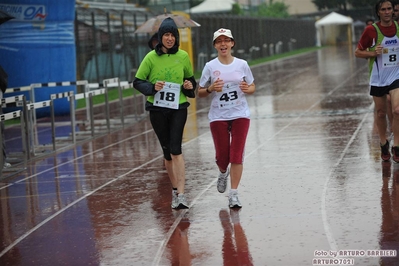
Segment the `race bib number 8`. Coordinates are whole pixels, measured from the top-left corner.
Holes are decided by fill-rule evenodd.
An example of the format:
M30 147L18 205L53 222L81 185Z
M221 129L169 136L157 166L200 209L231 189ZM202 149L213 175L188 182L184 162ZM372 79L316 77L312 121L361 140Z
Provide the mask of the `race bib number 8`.
M383 67L394 67L399 65L399 46L394 46L396 47L384 48L383 47L383 52L382 57Z
M175 83L165 82L165 84L162 90L158 91L154 96L154 106L164 107L167 108L174 109L178 109L179 105L180 88L180 84Z

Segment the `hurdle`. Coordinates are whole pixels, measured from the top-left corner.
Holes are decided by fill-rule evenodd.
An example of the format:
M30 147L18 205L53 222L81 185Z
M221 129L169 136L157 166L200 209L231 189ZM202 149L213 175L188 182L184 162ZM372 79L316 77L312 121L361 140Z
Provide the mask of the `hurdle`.
M123 90L133 88L133 84L126 81L120 81L118 77L104 80L102 84L98 83L89 83L86 87L86 93L81 95L76 95L76 99L82 99L84 96L86 99L86 111L87 117L91 126L91 134L94 135L94 111L94 106L92 101L92 97L99 95L104 94L104 106L105 110L104 113L107 130L109 133L111 130L111 125L116 124L120 121L123 128L126 123L126 116L124 107ZM109 90L113 88L117 88L118 90L119 117L118 122L111 118L110 109ZM137 113L136 109L134 114L137 122ZM99 120L95 120L101 124L103 123ZM136 95L133 96L136 98Z
M39 130L36 128L38 127L35 121L35 110L46 107L50 107L52 101L48 100L46 101L30 103L26 103L25 108L27 111L27 130L30 134L29 133L30 136L27 141L28 145L28 154L29 154L28 158L31 159L31 155L36 156L37 155L36 151L38 146L39 146L39 139L38 141ZM43 148L46 148L46 145L42 145Z
M120 108L120 112L122 127L124 127L126 120L127 116L125 116L125 110L123 98L123 90L128 89L133 89L134 91L133 83L131 83L124 81L119 81L119 78L113 78L109 79L103 80L104 87L107 88L116 87L118 88L119 98ZM142 110L141 109L140 114L144 114L145 112L145 107L144 109L145 102L145 98L141 93L138 97L134 92L133 94L134 108L134 117L136 121L139 120L139 113L137 109L137 106L141 106ZM142 100L141 101L138 105L138 98Z
M32 96L32 90L30 84L29 86L15 87L11 88L7 88L6 91L3 96L5 96L7 94L15 92L19 92L28 91L30 95L31 98Z
M123 95L120 81L118 77L114 78L112 78L103 80L103 85L106 90L106 94L108 97L108 89L110 89L116 87L117 87L118 91L119 99L119 108L120 120L123 128L124 126L124 110ZM109 107L109 102L107 102L107 106ZM108 111L109 113L109 109L108 107Z
M22 145L22 149L20 153L16 152L12 153L11 151L9 154L15 156L22 156L23 158L24 166L26 166L27 161L29 158L28 145L27 141L28 135L26 120L27 115L24 109L6 113L0 115L0 120L3 124L5 121L20 118L21 141ZM1 107L22 106L26 106L26 99L24 95L17 95L12 97L2 98L1 101ZM3 177L3 171L8 172L12 171L15 172L19 172L25 169L24 167L22 168L11 167L4 170L3 168L4 160L3 156L3 152L0 152L0 157L1 167L0 176ZM3 133L0 128L0 145L3 140Z
M57 147L56 146L57 140L65 140L65 137L56 137L56 125L55 116L54 101L57 99L68 98L68 99L70 106L70 117L71 133L72 143L75 144L76 142L76 128L75 107L75 103L74 92L72 91L68 91L70 92L65 92L53 94L50 95L50 102L51 120L52 140L53 150L55 151Z
M104 123L100 120L95 120L93 98L94 96L103 94L105 98L105 120L107 127L107 132L111 132L114 123L125 126L126 122L125 110L124 105L123 90L128 89L133 89L133 84L126 81L120 81L119 78L104 79L102 84L94 83L89 83L85 80L79 81L72 81L41 83L33 83L29 86L7 89L7 92L29 91L32 101L21 101L23 95L12 97L2 99L2 105L9 105L14 101L15 107L21 107L22 111L13 112L4 117L8 119L13 115L22 116L23 124L21 128L23 138L23 151L26 161L37 155L50 149L55 152L60 144L60 140L72 140L72 144L76 144L78 134L91 134L92 138L97 133L104 133L101 127L96 127L95 123L100 121L100 125ZM74 94L73 91L51 94L48 101L35 102L35 90L44 87L70 86L75 85L84 86L84 93ZM88 121L82 121L85 123L90 121L90 130L83 130L76 132L79 124L76 120L75 104L76 100L85 98L87 103L86 112ZM70 121L56 121L54 108L56 99L68 98L70 111ZM116 117L116 121L111 123L110 104L108 97L108 90L117 88L119 99L114 102L119 105L119 113ZM37 123L36 118L36 110L45 107L50 108L51 114L51 130L49 124L44 121ZM134 95L132 108L137 122L138 118L137 108L141 108L140 115L144 113L144 103L145 97L141 95ZM70 123L71 131L69 136L58 136L57 125L64 123ZM142 104L138 107L136 99L140 99Z
M53 151L57 151L57 144L60 144L60 141L70 140L70 138L73 142L69 145L76 144L77 140L76 128L77 124L76 119L75 100L86 98L89 98L95 95L103 94L105 92L105 89L93 91L87 93L83 93L75 95L73 91L51 94L49 99L51 100L28 104L26 107L29 112L29 116L31 123L29 128L31 144L32 149L29 149L33 155L37 155L37 151L41 148L43 152L51 146ZM61 99L64 98L68 98L70 111L70 126L71 130L69 136L57 136L56 131L57 124L61 124L56 121L55 112L54 106L57 99ZM51 143L40 143L38 139L39 129L38 131L39 124L35 124L33 118L34 110L44 107L50 107L51 129ZM92 126L92 135L94 138L94 123ZM91 114L91 121L95 121ZM89 107L89 109L92 109L92 103ZM68 146L68 143L64 143L64 146ZM33 127L37 129L33 131ZM40 123L41 125L46 124L44 123Z
M35 97L35 90L41 88L55 87L72 86L87 86L88 82L87 80L81 80L77 81L65 81L57 82L37 83L33 83L30 85L31 91L31 95L30 93L31 98L31 102L36 102ZM36 124L36 113L35 112L33 117L34 119L34 124Z
M31 102L35 102L35 89L40 88L54 87L73 86L87 86L88 82L87 80L81 80L77 81L65 81L57 82L39 83L32 83L30 86L32 92L31 96L32 94Z
M138 95L133 92L133 96L134 116L135 121L137 121L141 118L145 117L146 112L145 110L145 106L146 98L144 95L140 94ZM120 95L122 95L122 91L126 89L133 89L134 91L133 83L124 82L120 82L120 87L121 91ZM130 117L124 115L125 123L128 118ZM126 109L123 109L123 112L126 113ZM141 110L139 112L138 109L138 105ZM144 115L144 116L139 117L141 116L139 115ZM123 102L122 104L124 105L125 103Z
M76 101L77 100L82 99L86 99L87 105L86 103L87 115L87 119L89 120L90 126L91 135L95 137L95 129L94 120L95 122L93 110L94 106L92 98L93 96L105 94L106 92L105 88L95 90L82 93L78 94L74 97ZM110 131L109 118L107 115L106 119L108 127L108 131Z

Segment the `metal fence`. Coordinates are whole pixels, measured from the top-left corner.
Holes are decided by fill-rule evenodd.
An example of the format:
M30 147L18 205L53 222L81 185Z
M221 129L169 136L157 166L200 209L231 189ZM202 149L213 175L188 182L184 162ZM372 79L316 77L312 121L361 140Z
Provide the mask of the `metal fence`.
M92 82L98 82L109 77L117 76L124 80L131 81L142 59L149 50L147 43L151 34L134 34L135 29L145 21L156 14L141 10L112 10L83 8L79 7L76 12L75 29L76 33L77 69L77 79ZM206 61L215 56L212 44L212 36L214 31L222 27L231 29L235 38L236 44L234 48L235 56L250 60L296 49L314 46L316 34L314 20L292 19L279 19L244 17L229 15L214 15L194 14L190 17L202 25L197 28L192 28L193 56L195 70L200 70Z
M232 16L234 15L191 15L193 19L202 25L193 29L193 40L194 50L197 55L204 54L208 60L215 56L215 50L212 43L213 32L222 27L231 29L235 40L235 45L234 50L236 56L249 60L272 55L296 49L314 46L316 34L314 21L306 20L259 18ZM197 56L196 66L199 67L200 65Z

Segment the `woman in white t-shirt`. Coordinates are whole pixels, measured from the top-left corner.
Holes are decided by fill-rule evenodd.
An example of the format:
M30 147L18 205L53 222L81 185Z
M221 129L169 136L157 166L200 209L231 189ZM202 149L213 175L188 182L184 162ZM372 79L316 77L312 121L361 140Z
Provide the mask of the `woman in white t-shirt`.
M247 94L251 94L255 92L254 78L247 62L232 55L232 49L235 43L231 30L222 28L213 33L213 44L218 54L217 58L210 61L204 67L199 85L198 97L204 97L211 96L212 100L210 110L208 115L210 122L210 127L214 143L216 153L215 157L219 172L217 188L220 193L224 193L227 186L227 179L230 172L230 179L231 189L229 193L229 208L241 208L242 206L238 198L238 188L241 178L243 170L244 152L246 139L250 123L250 111L245 96Z

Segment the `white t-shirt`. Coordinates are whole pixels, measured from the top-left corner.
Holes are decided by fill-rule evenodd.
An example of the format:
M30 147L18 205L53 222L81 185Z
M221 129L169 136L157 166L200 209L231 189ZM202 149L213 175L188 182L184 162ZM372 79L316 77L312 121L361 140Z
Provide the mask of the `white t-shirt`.
M223 91L219 92L213 91L211 94L212 99L211 106L208 116L210 122L214 121L231 120L239 118L250 118L250 111L244 94L239 87L239 83L244 80L249 84L253 84L254 80L252 73L248 64L245 60L234 58L233 62L227 65L223 64L216 58L206 63L200 79L199 85L202 87L208 87L212 84L219 78L224 81Z

